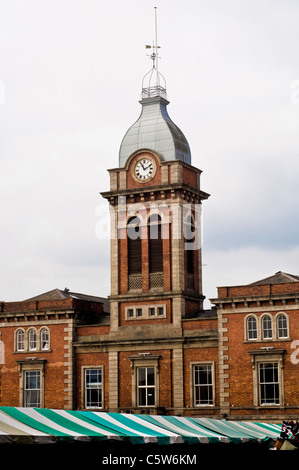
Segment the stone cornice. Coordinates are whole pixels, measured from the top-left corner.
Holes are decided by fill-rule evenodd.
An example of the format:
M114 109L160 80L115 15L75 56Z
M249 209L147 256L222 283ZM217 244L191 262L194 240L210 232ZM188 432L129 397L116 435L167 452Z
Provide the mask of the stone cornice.
M128 301L132 300L136 301L136 297L141 300L149 299L154 298L152 299L159 298L170 298L184 296L185 299L198 300L204 300L205 296L201 294L198 294L186 291L162 291L156 290L158 291L154 291L140 292L136 291L131 293L125 294L110 295L108 298L111 301Z
M75 348L88 348L86 349L95 348L117 350L127 347L132 351L132 346L135 348L145 347L146 348L159 349L172 348L174 345L183 347L188 344L189 348L191 343L200 344L198 343L214 342L218 340L218 334L217 330L199 330L196 332L192 331L192 335L187 335L183 334L179 336L159 337L158 336L154 337L146 336L142 338L136 338L136 336L128 337L123 337L116 335L112 336L108 335L101 335L97 338L94 336L90 337L83 337L82 340L75 341L73 344Z
M169 161L161 160L160 163L161 166L178 165L183 166L194 171L195 171L200 174L203 173L201 172L203 171L189 163L185 162L181 160L177 160ZM123 167L119 167L111 168L107 170L109 173L114 172L118 172L129 169L129 164L132 159L140 153L140 150L135 151L132 156L128 159L127 164ZM157 152L153 152L157 157ZM161 159L161 155L159 158Z
M219 298L210 299L211 303L215 305L218 311L220 310L224 313L227 313L231 311L243 312L254 311L260 311L263 309L276 309L280 310L289 309L297 309L299 306L299 292L297 293L286 293L271 295L239 297ZM293 301L293 304L289 303L289 301Z
M68 319L76 315L76 311L73 309L69 309L65 310L53 310L37 311L33 310L27 311L5 312L0 312L0 323L4 323L7 324L15 322L18 323L23 322L27 324L31 322L43 320L48 320L50 316L56 318L53 320L59 320L63 317Z
M179 191L183 194L184 198L195 197L197 196L198 200L199 201L203 199L208 199L210 195L209 194L186 183L172 183L168 184L154 186L150 186L142 188L134 188L118 190L109 191L100 193L103 197L111 201L119 196L127 196L131 197L133 195L146 195L150 197L151 193L172 192L172 196L170 196L170 199L174 199L175 191Z

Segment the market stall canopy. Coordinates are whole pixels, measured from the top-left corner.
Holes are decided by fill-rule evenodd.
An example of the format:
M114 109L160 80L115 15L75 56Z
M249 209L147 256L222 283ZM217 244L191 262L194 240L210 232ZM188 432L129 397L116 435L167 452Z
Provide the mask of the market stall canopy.
M280 437L281 426L275 424L211 419L173 416L124 414L89 411L73 411L50 409L11 407L0 407L0 443L30 443L45 444L63 441L121 441L136 444L156 443L162 445L169 444L224 443L264 442L270 439L276 439Z

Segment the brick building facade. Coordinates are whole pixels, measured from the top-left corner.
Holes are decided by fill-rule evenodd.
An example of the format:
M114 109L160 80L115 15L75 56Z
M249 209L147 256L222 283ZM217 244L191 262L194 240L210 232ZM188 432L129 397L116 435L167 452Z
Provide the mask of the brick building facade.
M299 391L298 387L299 373L298 365L299 343L299 324L298 320L299 308L299 277L278 271L275 275L249 285L218 288L218 299L211 299L217 308L219 339L219 401L222 413L235 417L257 416L261 418L275 417L280 420L284 417L298 417L299 411Z
M298 339L299 277L280 272L268 278L250 285L218 287L218 297L212 300L216 307L209 310L201 310L181 319L181 329L174 333L171 324L158 323L159 319L152 325L147 321L141 325L134 319L132 326L120 326L115 332L111 328L108 300L56 289L27 301L1 303L0 322L0 405L5 406L32 406L65 409L89 409L143 413L179 414L193 416L228 417L232 419L270 419L277 420L298 418L298 385L299 345ZM147 373L147 380L154 379L140 387L140 371Z
M203 309L201 246L201 206L209 195L202 190L200 181L201 171L192 165L190 149L186 138L168 116L166 90L158 84L143 88L140 117L127 132L121 144L118 167L110 170L110 190L101 194L109 203L111 219L111 292L109 300L57 289L23 302L1 302L0 307L0 406L29 406L69 409L91 409L108 411L181 415L259 419L266 417L276 419L298 416L298 363L296 352L298 331L299 277L278 273L270 278L247 286L220 287L212 309Z
M106 299L82 295L56 289L23 302L1 302L0 307L0 344L1 348L0 363L0 402L2 406L37 406L51 408L61 408L72 409L74 405L74 342L76 338L76 328L79 324L99 322L99 316L103 321L109 312Z

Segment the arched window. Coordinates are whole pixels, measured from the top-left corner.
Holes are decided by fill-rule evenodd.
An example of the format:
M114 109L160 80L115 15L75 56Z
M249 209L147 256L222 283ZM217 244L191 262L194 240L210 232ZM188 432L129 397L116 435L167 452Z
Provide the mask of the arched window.
M25 337L24 330L20 329L16 331L16 350L19 351L24 351L25 349Z
M287 338L288 336L288 324L287 320L286 315L282 314L279 314L277 318L277 330L278 338Z
M48 328L42 328L40 334L40 342L41 348L42 350L46 350L50 349L50 336Z
M163 243L162 236L161 217L157 214L153 214L149 219L149 269L150 273L163 272Z
M265 315L262 319L262 333L263 339L272 339L272 319L269 315Z
M191 215L188 215L185 222L184 227L184 238L186 254L186 260L187 282L187 288L194 290L194 256L195 250L194 252L195 232L195 227L193 219Z
M34 328L31 328L28 333L28 342L29 350L36 350L37 346L37 342L36 331Z
M128 221L127 228L127 238L128 260L129 291L130 290L142 289L142 279L141 275L142 271L142 258L140 224L140 219L137 217L133 217Z
M255 317L253 316L249 316L247 319L247 338L248 340L252 340L257 339L257 321Z
M154 214L150 216L148 224L148 236L149 258L149 264L150 288L163 288L163 250L162 227L161 218L159 214Z
M140 224L140 220L138 217L134 217L129 220L127 228L128 246L128 274L136 274L141 273L141 269L142 265L141 260L141 241Z

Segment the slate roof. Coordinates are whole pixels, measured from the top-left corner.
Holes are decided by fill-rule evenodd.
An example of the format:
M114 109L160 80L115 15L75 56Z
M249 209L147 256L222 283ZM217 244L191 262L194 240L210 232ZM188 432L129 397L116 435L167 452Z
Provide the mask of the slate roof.
M290 274L280 271L279 271L273 275L258 281L248 284L252 286L257 285L274 284L278 284L294 282L299 282L299 276Z
M70 299L70 298L87 301L93 302L104 303L104 312L108 313L110 311L109 304L109 300L106 298L79 293L72 292L66 288L63 291L57 288L39 295L33 297L29 299L26 299L26 301L56 300L63 299Z
M204 319L208 318L209 319L213 319L217 318L217 312L216 308L213 308L209 309L202 310L195 312L189 316L186 317L181 320L185 321L197 319Z
M139 118L129 129L126 133L121 144L119 154L119 166L124 167L129 157L138 150L152 150L158 153L161 157L163 161L169 161L180 160L185 162L191 164L191 153L189 145L183 133L173 122L170 118L166 108L168 101L160 97L157 97L149 99L145 99L140 102L142 105L142 110Z

